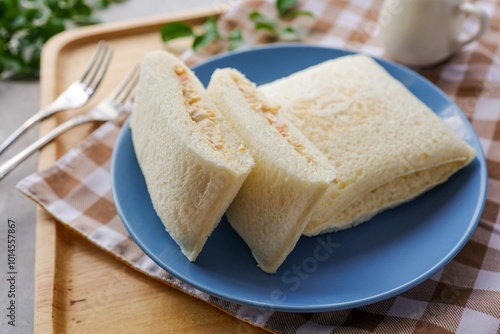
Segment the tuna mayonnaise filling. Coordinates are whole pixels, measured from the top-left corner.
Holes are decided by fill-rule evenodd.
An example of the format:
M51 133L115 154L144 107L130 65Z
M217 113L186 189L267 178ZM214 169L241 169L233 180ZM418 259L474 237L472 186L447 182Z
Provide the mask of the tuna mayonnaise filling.
M214 149L220 151L223 147L223 137L222 132L219 126L216 122L216 117L214 112L207 106L202 104L201 97L196 92L189 77L186 69L178 64L174 70L180 81L182 87L182 91L184 99L184 103L187 108L187 111L191 118L198 126L201 131Z
M257 92L254 86L249 82L244 81L237 77L232 78L242 93L252 109L256 111L261 116L268 121L268 123L282 135L293 148L309 162L315 162L312 156L307 153L304 146L296 136L289 132L287 125L279 120L276 116L280 108L280 105L274 106L267 104L257 96Z

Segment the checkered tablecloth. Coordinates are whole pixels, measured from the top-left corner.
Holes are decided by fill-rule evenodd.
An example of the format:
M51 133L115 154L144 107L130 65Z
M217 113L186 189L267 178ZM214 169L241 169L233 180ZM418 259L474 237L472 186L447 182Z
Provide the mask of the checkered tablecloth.
M19 183L18 188L42 206L64 225L86 237L89 241L147 275L154 277L222 309L236 317L273 332L288 333L500 333L500 49L500 3L493 0L476 1L491 17L490 28L480 40L469 45L444 64L418 72L432 81L454 100L470 120L477 133L486 156L489 175L487 200L479 225L466 245L452 261L432 277L415 287L395 297L363 307L331 312L303 314L267 311L222 300L199 291L165 272L144 254L128 235L115 210L109 182L110 156L121 125L107 122L78 147L69 152L48 169L29 176ZM302 7L315 13L315 19L301 17L297 23L307 32L306 43L361 51L376 56L385 57L377 39L378 30L377 19L382 4L379 0L311 0L302 2ZM274 15L274 5L270 3L253 1L240 4L225 14L220 21L222 29L229 29L237 24L244 27L244 36L258 44L261 36L253 33L247 18L249 12L258 8L261 12ZM188 51L183 58L192 65L206 58Z

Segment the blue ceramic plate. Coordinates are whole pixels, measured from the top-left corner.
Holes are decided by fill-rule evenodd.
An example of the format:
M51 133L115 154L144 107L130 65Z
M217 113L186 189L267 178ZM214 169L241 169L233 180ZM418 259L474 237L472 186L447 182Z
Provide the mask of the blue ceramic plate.
M458 107L430 82L404 67L378 58L381 65L449 124L469 143L476 149L477 157L470 165L456 174L447 182L409 203L384 212L356 228L317 237L302 237L275 275L266 274L257 267L249 249L224 218L209 239L195 264L188 261L163 227L152 206L133 148L129 127L124 125L115 148L111 170L113 190L118 211L126 227L137 244L160 266L175 276L201 290L224 299L254 306L284 311L307 312L329 311L356 307L376 302L403 292L427 279L451 260L464 245L477 225L485 200L487 177L486 165L479 141L472 127ZM220 56L193 68L205 86L215 68L234 67L246 74L249 79L260 85L329 59L351 54L347 51L329 48L292 45L261 48Z

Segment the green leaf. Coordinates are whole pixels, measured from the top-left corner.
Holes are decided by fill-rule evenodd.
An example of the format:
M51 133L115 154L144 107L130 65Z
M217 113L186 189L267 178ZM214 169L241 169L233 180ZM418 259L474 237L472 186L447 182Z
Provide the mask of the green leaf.
M248 16L252 21L256 21L260 19L259 18L263 15L259 12L257 11L254 11L250 12Z
M93 9L83 2L77 2L72 6L71 11L74 16L89 16L93 13Z
M218 39L216 35L212 33L206 33L204 34L203 34L196 36L193 42L193 48L194 50L198 50L201 48Z
M299 31L292 27L285 27L281 32L279 36L279 39L283 41L295 41L300 39L300 36Z
M294 8L297 4L298 0L277 0L276 3L276 7L280 16L280 17L284 17L286 13Z
M111 1L109 0L95 0L94 2L95 8L101 9L105 9L109 7L111 3Z
M212 16L206 19L208 20L202 26L204 33L196 36L193 42L193 49L198 50L203 47L214 41L222 39L218 31L217 22L216 18Z
M65 30L65 26L64 21L57 18L54 18L48 21L47 21L43 28L38 34L39 36L43 37L44 40L48 40L50 37L55 35Z
M274 25L271 25L267 23L261 22L259 22L255 24L255 29L258 30L265 30L270 32L274 35L278 34L277 33Z
M162 40L165 42L175 39L183 37L195 36L194 35L192 28L188 25L184 23L178 22L171 22L162 26L160 31Z
M285 27L287 28L283 29L282 33L285 34L297 34L298 32L295 28L291 27Z
M96 16L92 15L74 15L72 19L73 23L77 25L78 26L83 26L92 25L100 23L100 21Z
M249 14L249 18L254 22L254 29L257 30L264 30L270 32L273 36L277 37L277 22L273 19L256 11L254 11Z
M276 21L273 19L256 11L254 11L249 14L249 19L255 23L267 23L267 24L275 26L276 25Z
M4 64L8 67L13 68L14 70L18 69L22 67L22 62L19 58L10 56L5 56L3 59Z
M128 0L94 0L93 3L95 8L98 9L105 9L109 7L113 4L118 3L122 3Z
M219 31L218 33L217 21L215 17L211 16L212 17L208 17L206 21L203 25L202 27L206 34L214 35L216 38L220 38Z
M41 48L48 39L70 26L77 26L100 23L95 14L95 9L107 7L113 3L119 3L127 0L26 0L22 1L14 0L0 0L0 78L23 76L39 76Z
M231 31L229 35L229 43L228 47L229 51L232 51L239 48L243 43L243 39L242 32L240 27L237 27Z
M292 19L297 17L300 16L307 16L313 18L314 18L314 13L310 12L312 11L302 10L291 10L284 15L284 18L288 19Z

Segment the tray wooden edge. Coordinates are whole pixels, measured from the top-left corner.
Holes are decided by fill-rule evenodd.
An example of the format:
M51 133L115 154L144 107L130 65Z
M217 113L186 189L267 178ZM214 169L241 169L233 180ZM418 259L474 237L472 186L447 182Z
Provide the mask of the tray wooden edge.
M42 49L40 83L40 105L46 105L56 98L58 93L56 79L58 69L57 65L59 57L63 50L73 45L88 42L97 38L105 39L118 34L124 36L131 33L135 34L160 28L164 23L179 21L194 25L199 24L208 17L220 15L223 11L214 7L197 9L184 12L175 12L167 14L125 21L78 28L60 33L49 40ZM37 227L36 225L34 303L34 333L54 333L53 317L55 276L57 264L57 234L58 225L53 217L42 208L38 207L36 213ZM42 170L53 164L57 159L57 148L54 143L46 146L40 152L38 162L38 170ZM40 126L40 134L46 133L57 126L57 119L46 119Z

